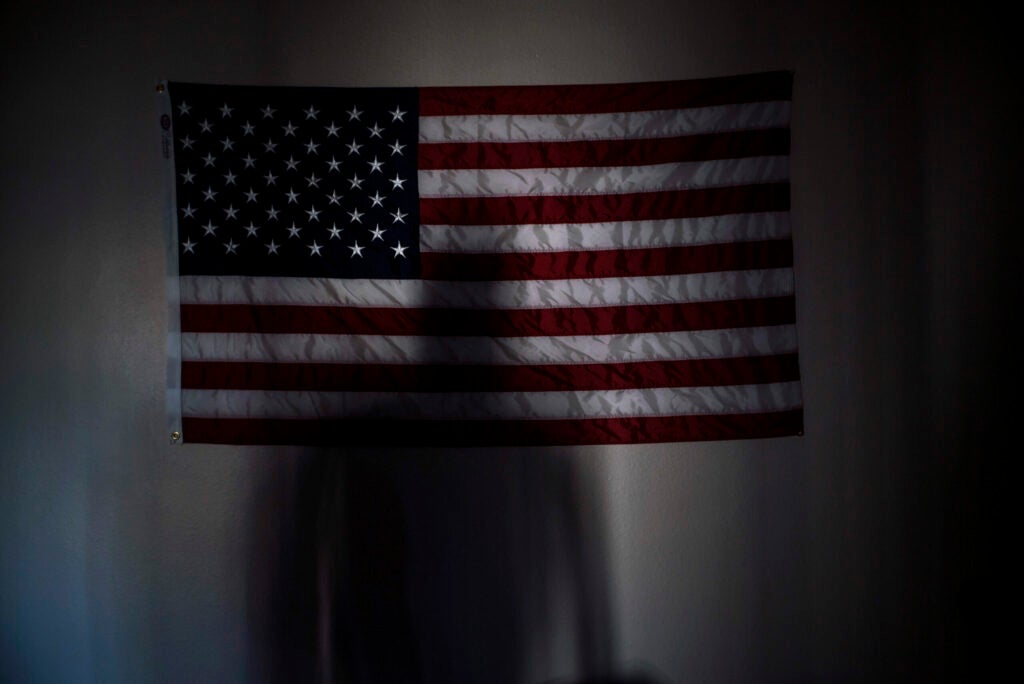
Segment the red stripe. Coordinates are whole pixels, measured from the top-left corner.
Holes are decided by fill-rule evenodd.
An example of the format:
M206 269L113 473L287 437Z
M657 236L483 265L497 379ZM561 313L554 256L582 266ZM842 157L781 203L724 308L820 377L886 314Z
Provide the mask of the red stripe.
M421 252L421 277L428 280L465 281L522 280L541 280L669 275L755 269L792 267L792 248L790 239L658 248L537 253L526 252L473 254L461 253Z
M183 362L181 380L183 389L229 389L236 390L446 392L609 390L663 387L688 387L738 385L798 381L799 373L797 354L793 353L773 356L606 364L505 366L470 365L322 364L312 363L228 362Z
M603 419L479 421L365 420L315 420L183 418L183 440L188 443L267 444L326 446L372 445L429 446L502 446L616 444L767 438L803 434L803 409L767 413Z
M335 334L470 336L491 336L506 337L617 334L734 328L792 324L795 320L794 297L782 297L675 304L504 310L375 308L237 304L181 305L181 331L187 333Z
M601 85L572 85L421 88L419 92L419 116L495 114L571 114L659 110L754 102L791 100L793 75L789 72L770 72L758 74L691 80Z
M471 197L420 198L420 223L434 225L496 225L578 223L650 220L789 210L789 183L760 184L678 191L647 192L643 193L543 196Z
M622 166L751 157L790 154L790 134L788 129L767 129L655 139L598 140L545 142L479 143L451 143L419 144L418 149L418 168L422 170Z

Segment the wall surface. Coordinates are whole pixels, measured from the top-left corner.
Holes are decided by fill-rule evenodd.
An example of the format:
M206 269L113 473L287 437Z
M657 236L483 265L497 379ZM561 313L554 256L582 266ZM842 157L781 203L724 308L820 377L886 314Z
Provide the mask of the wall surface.
M1006 492L985 476L1011 452L997 442L1008 423L1005 395L1016 374L1005 326L1021 306L1010 260L1018 261L1020 136L1004 21L935 3L549 0L545 2L151 2L8 2L2 10L0 257L0 682L251 682L278 681L581 682L596 675L623 682L809 682L955 679L996 662L1004 644L986 616L1008 597L999 548L987 543ZM793 216L806 433L802 438L622 448L427 450L170 447L164 425L165 272L154 85L159 78L244 84L405 85L607 82L707 77L776 69L794 69Z

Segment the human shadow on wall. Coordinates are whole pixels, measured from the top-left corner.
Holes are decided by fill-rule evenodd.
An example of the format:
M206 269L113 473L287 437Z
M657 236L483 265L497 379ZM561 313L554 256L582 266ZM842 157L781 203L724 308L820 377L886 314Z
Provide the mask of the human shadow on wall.
M552 448L418 448L417 435L400 420L387 422L391 406L368 407L365 425L346 415L355 434L340 431L325 443L371 445L376 429L402 432L382 436L380 441L413 445L401 450L341 446L304 453L295 461L271 461L269 472L259 472L263 490L255 494L251 552L255 574L249 588L250 623L256 632L253 669L266 681L454 683L576 682L614 675L612 618L609 607L603 500L597 459L578 450ZM425 308L438 314L422 323L425 332L463 335L457 360L464 365L451 390L492 397L506 380L489 376L486 369L509 363L494 345L479 345L477 337L508 334L500 318L467 324L453 302L439 301ZM433 426L422 443L485 443L492 437L470 428L468 440L459 430L488 424L489 406L466 406L466 423L452 418L442 434L440 421L406 421L406 425ZM451 351L438 341L421 350L423 359L453 360ZM487 281L468 283L462 294L486 303ZM389 396L402 397L395 387L374 388Z
M651 678L615 678L602 500L594 464L569 451L528 449L394 451L326 449L290 460L273 461L259 473L262 483L253 494L248 595L254 681L366 682L563 682L652 682Z

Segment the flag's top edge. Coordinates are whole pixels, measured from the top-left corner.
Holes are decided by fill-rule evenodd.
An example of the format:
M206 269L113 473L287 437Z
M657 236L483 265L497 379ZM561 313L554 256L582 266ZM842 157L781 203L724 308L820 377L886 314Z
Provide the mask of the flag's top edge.
M661 84L703 84L708 85L741 79L786 78L791 80L796 72L790 68L766 71L699 78L646 80L638 81L622 81L606 83L595 83L576 82L539 84L517 83L508 84L472 85L418 86L422 89L437 88L452 89L497 88L574 87L605 87L638 86ZM245 83L230 83L206 81L195 81L172 78L158 78L156 84L186 85L191 87L242 88L270 88L291 91L306 89L335 89L340 88L372 91L376 89L388 90L417 87L408 85L396 84L385 86L359 86L347 84L335 84L331 85L315 84Z
M418 92L420 116L499 114L574 114L674 109L765 101L789 101L792 96L793 71L770 71L741 75L682 80L627 82L608 84L571 84L421 87L376 87L237 85L167 81L168 88L222 95L232 92L239 94L258 91L261 96L288 97L296 94L328 96L341 90L369 97L376 93Z

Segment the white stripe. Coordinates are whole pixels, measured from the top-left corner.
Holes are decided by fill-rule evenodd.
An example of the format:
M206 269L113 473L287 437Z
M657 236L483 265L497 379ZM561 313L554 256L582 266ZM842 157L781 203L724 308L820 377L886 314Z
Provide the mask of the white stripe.
M701 359L789 353L797 350L796 330L793 325L678 332L578 336L528 337L435 337L364 335L217 333L182 333L182 359L189 361L233 361L416 364L477 364L510 365L607 363L643 361Z
M793 269L782 268L651 277L486 282L482 283L464 283L443 281L304 278L229 276L182 276L181 281L182 304L264 304L412 308L521 309L612 306L713 301L790 295L794 293Z
M621 194L643 192L669 191L785 181L789 179L789 156L767 156L707 161L670 163L636 166L509 169L424 170L417 172L420 197L542 195Z
M569 141L573 140L654 138L739 130L775 128L788 126L790 117L790 101L778 101L693 108L636 112L563 115L494 115L428 116L419 118L420 143L480 142Z
M243 418L367 418L469 420L496 419L559 419L728 414L788 410L802 405L799 382L716 387L658 388L632 390L544 392L457 393L319 392L297 391L189 390L184 391L184 415L192 417Z
M658 248L787 238L791 236L790 212L749 213L695 218L594 223L479 226L424 225L420 227L420 252L489 253L582 251L630 248Z

